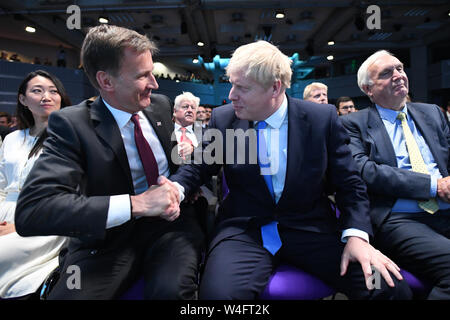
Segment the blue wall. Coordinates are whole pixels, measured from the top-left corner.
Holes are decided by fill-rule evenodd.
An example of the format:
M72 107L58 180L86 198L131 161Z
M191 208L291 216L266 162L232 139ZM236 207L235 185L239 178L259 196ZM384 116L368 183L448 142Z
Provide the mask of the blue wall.
M39 69L45 70L53 74L59 78L63 84L73 104L77 104L83 100L96 94L95 90L90 84L88 79L84 74L83 70L66 68L61 68L49 66L37 65L15 62L4 61L0 60L0 111L6 111L12 114L15 112L18 87L25 76L30 72Z

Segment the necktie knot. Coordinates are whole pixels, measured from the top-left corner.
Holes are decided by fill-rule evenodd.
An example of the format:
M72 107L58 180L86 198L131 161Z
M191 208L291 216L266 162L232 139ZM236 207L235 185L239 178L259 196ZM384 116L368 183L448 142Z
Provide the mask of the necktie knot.
M263 121L259 121L257 124L257 130L265 129L267 126L268 125L267 122Z
M398 119L401 121L406 120L406 116L405 112L399 112L397 116L397 120Z
M138 114L133 114L131 117L131 119L134 124L135 125L139 125L139 118Z

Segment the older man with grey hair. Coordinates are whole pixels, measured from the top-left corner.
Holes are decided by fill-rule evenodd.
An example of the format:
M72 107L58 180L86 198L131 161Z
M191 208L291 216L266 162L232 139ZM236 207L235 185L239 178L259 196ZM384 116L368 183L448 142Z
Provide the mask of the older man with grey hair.
M430 280L433 286L427 297L429 299L450 299L450 194L449 159L450 133L449 128L438 106L428 104L407 102L409 83L403 63L389 52L382 50L373 54L363 63L358 71L358 85L375 105L341 118L351 138L350 147L360 173L367 185L371 204L370 215L375 228L375 245L385 252L401 266L418 275Z
M173 118L175 123L174 126L174 133L175 133L178 146L178 155L184 160L191 155L194 150L198 145L199 138L201 138L202 130L198 125L196 130L195 129L197 110L201 99L197 97L190 92L184 92L177 96L174 101L174 109ZM197 131L199 137L195 136Z

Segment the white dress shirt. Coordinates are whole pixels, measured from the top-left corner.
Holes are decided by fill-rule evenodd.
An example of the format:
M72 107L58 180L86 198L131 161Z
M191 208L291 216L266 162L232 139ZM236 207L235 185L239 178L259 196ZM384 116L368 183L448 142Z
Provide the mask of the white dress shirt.
M134 137L134 125L131 119L132 114L116 109L103 100L104 103L113 116L120 130L128 160L135 190L135 194L140 194L147 190L148 186L144 170L139 156ZM139 121L144 136L151 147L157 163L159 171L159 175L169 176L169 165L163 148L153 128L141 110L137 113L139 117ZM122 224L131 219L131 207L129 194L111 196L110 199L106 228L111 228Z
M191 141L194 147L194 148L198 146L198 141L196 136L193 130L193 125L190 125L184 128L186 128L186 135ZM182 134L182 129L181 131L182 126L180 124L176 123L174 125L174 129L176 137L178 143L180 143L180 139Z

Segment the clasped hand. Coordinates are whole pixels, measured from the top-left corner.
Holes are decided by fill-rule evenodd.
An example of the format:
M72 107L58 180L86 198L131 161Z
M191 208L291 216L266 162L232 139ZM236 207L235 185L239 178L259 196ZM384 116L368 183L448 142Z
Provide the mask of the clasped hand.
M180 204L180 197L178 189L175 184L162 175L158 179L158 184L152 186L144 192L138 195L130 196L132 209L131 213L133 217L143 216L148 217L159 217L169 221L173 221L178 218L180 211L179 202Z
M450 202L450 176L444 178L438 179L437 184L437 193L440 198L444 201L446 202Z

